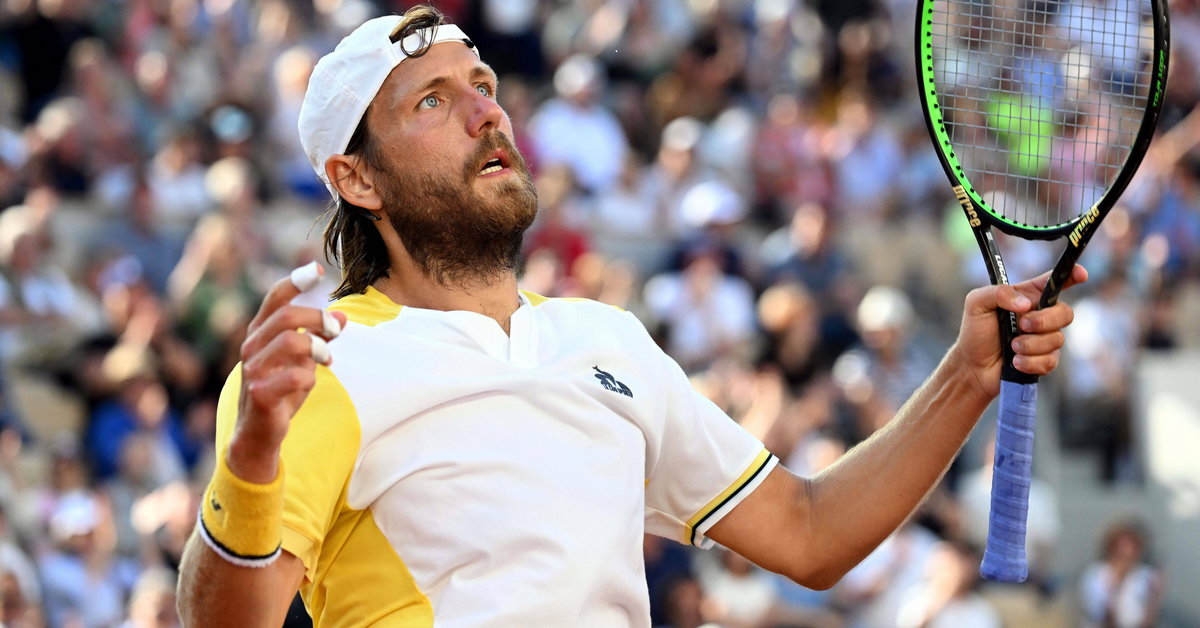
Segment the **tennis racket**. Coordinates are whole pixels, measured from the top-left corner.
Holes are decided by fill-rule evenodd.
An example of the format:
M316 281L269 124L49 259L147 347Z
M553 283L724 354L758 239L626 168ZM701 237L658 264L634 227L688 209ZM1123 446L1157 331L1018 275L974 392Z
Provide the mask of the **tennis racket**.
M1132 178L1150 143L1163 100L1168 60L1167 2L1158 0L919 0L916 29L918 86L928 128L938 155L975 236L993 284L1009 283L991 228L1022 238L1044 240L1065 238L1066 244L1038 303L1040 309L1054 305L1079 256ZM1019 583L1027 578L1025 539L1038 378L1013 368L1012 340L1020 334L1015 313L998 311L1003 365L988 539L980 573L988 579Z

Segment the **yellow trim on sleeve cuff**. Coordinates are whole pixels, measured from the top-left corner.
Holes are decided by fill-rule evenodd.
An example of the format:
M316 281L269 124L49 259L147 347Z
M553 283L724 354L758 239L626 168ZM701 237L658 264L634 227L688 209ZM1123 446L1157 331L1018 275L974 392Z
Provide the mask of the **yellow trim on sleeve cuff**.
M728 487L692 516L686 523L683 542L690 545L694 544L696 535L695 528L700 525L711 515L752 481L766 467L772 456L764 447L755 457L739 477Z

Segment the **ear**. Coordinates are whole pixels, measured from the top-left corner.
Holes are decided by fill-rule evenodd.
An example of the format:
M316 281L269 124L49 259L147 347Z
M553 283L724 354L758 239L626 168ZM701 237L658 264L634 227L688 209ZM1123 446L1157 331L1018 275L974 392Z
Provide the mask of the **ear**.
M382 210L382 200L373 183L374 171L364 163L360 156L336 154L329 157L325 163L326 175L333 186L345 200L354 205L369 210Z

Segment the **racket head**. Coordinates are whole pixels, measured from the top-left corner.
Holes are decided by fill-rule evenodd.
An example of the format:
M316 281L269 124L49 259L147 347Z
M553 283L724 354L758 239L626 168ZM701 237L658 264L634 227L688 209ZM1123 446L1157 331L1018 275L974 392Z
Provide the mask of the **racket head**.
M1055 239L1069 234L1072 246L1081 249L1133 177L1151 141L1164 98L1169 50L1166 2L1151 0L1097 5L1068 0L1020 0L1009 6L984 0L919 0L916 27L918 85L926 122L938 157L973 228L986 224L1025 239Z

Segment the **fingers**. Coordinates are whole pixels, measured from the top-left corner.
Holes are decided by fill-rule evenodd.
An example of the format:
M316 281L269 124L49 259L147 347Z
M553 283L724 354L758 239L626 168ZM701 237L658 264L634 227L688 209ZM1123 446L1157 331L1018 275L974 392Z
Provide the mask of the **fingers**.
M965 306L968 314L986 314L998 308L1019 314L1021 331L1027 333L1037 333L1056 330L1068 326L1073 320L1073 312L1067 304L1059 303L1041 310L1034 310L1034 299L1039 295L1049 277L1049 272L1038 277L1014 286L1006 285L981 287L970 292L967 297ZM1076 265L1066 283L1067 287L1085 282L1088 277L1087 272L1082 266Z
M296 366L302 366L311 369L314 363L328 366L332 365L332 357L326 340L315 334L301 330L288 330L275 335L264 348L243 359L243 363L255 368L270 368Z
M322 266L315 261L294 270L289 276L278 281L273 285L265 296L255 317L250 324L250 329L253 330L280 308L284 306L301 293L311 289L317 284L324 271Z
M1033 308L1034 304L1032 300L1024 295L1013 286L1007 285L997 286L996 295L997 300L996 305L1001 309L1020 314L1028 311Z
M1033 298L1039 298L1046 286L1053 271L1048 271L1032 279L1017 285L1017 289ZM1068 276L1059 290L1061 292L1066 290L1073 286L1086 282L1089 276L1087 271L1082 265L1076 264Z
M320 279L323 273L323 268L314 261L295 269L289 274L289 279L295 288L301 293L306 292L316 286Z
M307 334L310 341L310 357L317 363L328 366L332 363L332 358L326 341L321 337L311 333Z
M1027 312L1019 316L1019 325L1022 332L1027 334L1052 332L1066 327L1072 323L1074 316L1073 309L1066 303L1060 302L1055 305L1042 310Z
M299 391L310 391L315 385L316 378L314 370L297 367L277 370L256 379L250 383L249 392L254 398L263 400L268 403Z
M273 336L263 348L243 358L243 368L248 378L264 374L276 368L294 366L312 369L315 363L313 335L299 330L292 330Z
M1034 356L1049 354L1061 349L1064 344L1064 335L1060 330L1044 334L1026 334L1013 339L1012 348L1017 355Z
M284 405L285 399L294 399L297 394L304 396L316 385L315 362L311 354L312 350L311 335L293 331L275 336L264 349L242 363L243 392L241 399L243 418L248 418L245 423L239 418L239 430L258 437L242 437L270 443L269 450L276 446L286 433L287 421L280 422L269 418L276 415ZM287 412L288 421L298 404Z
M315 262L292 271L291 275L275 283L264 298L241 347L242 393L240 397L237 430L230 444L230 464L266 481L276 476L278 447L286 435L289 422L316 384L316 364L331 365L332 359L328 344L341 333L347 322L345 314L290 304L294 297L317 286L323 271ZM243 453L235 464L235 450Z
M1060 351L1055 351L1049 354L1033 356L1021 355L1015 356L1012 363L1017 370L1033 375L1046 375L1055 369L1058 364L1060 356Z
M1019 321L1023 334L1012 340L1012 347L1016 354L1013 359L1013 366L1023 372L1034 375L1046 375L1056 368L1059 362L1061 349L1066 339L1061 330L1073 321L1073 310L1066 304L1061 302L1051 307L1022 314Z
M965 304L966 314L971 315L989 314L998 308L1018 313L1025 313L1033 307L1033 303L1031 299L1023 295L1010 285L1002 285L998 286L985 286L971 291L967 296Z
M241 348L241 360L246 361L262 350L276 337L282 334L299 330L304 330L313 334L313 351L317 351L316 346L325 347L325 341L334 339L340 334L345 322L345 313L325 311L303 306L285 305L274 312L248 335ZM320 363L327 363L327 359L321 360L314 352L314 359ZM325 356L329 355L326 347Z

